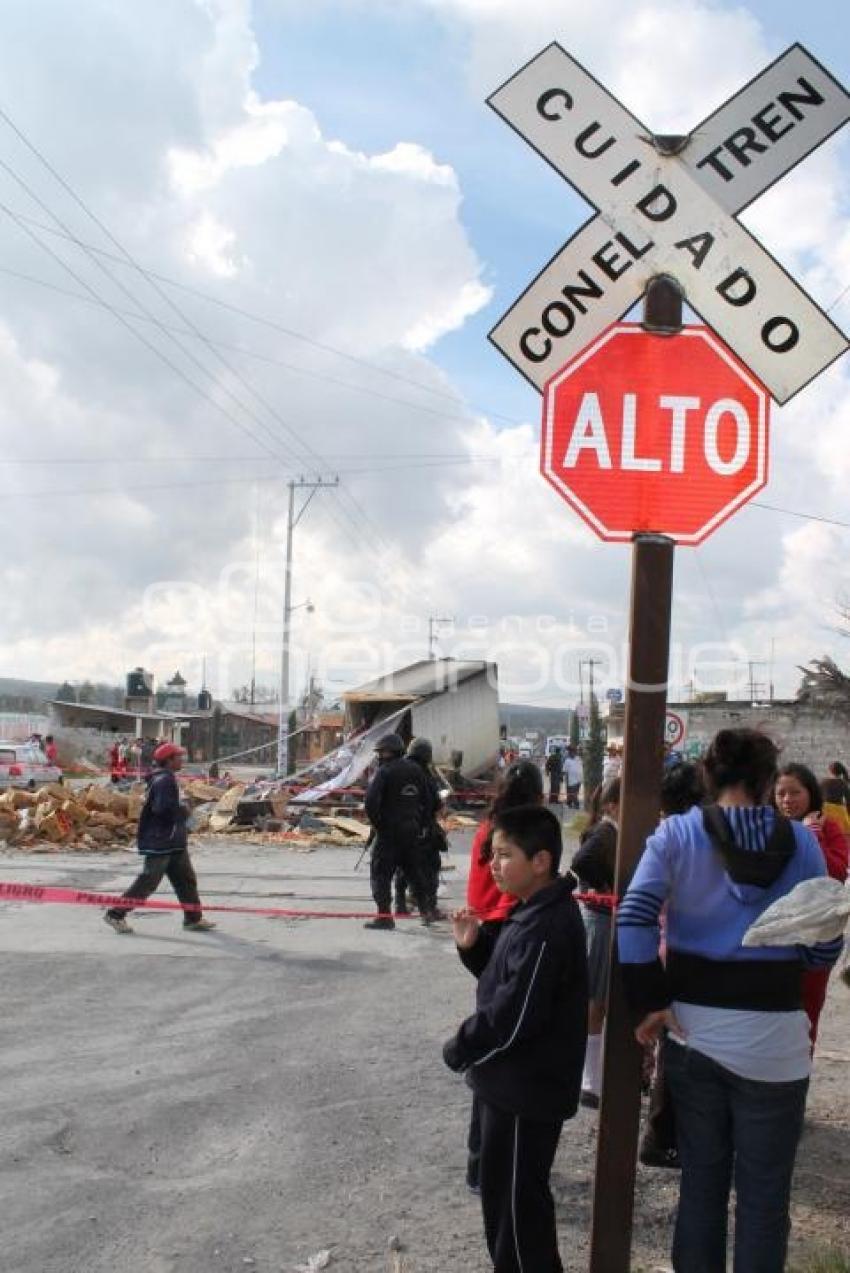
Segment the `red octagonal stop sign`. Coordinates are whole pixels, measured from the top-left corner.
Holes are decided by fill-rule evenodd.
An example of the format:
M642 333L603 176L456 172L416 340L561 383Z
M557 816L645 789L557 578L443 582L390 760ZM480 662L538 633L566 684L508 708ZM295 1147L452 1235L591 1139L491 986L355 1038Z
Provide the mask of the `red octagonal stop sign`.
M634 324L615 324L551 378L544 389L541 473L604 540L629 541L636 532L660 532L683 544L698 544L767 483L769 397L766 390L718 338L704 326L689 326L673 337L653 334Z

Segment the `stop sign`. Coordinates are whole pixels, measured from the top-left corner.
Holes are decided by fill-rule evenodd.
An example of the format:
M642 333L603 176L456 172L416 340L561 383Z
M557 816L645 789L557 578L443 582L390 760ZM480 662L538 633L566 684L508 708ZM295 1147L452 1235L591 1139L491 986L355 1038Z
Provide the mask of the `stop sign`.
M603 540L629 541L636 532L660 532L683 544L698 544L767 483L769 393L706 326L688 326L673 337L649 333L637 324L614 324L549 380L544 389L541 472Z

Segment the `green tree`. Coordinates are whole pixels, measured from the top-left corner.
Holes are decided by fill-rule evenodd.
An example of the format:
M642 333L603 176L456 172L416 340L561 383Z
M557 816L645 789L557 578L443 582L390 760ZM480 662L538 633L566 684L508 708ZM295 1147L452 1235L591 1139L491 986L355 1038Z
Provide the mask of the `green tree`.
M605 727L600 716L598 702L594 693L590 698L588 725L588 735L584 750L584 782L585 804L589 806L591 795L602 782L606 734Z
M86 680L79 686L77 693L77 701L81 704L92 704L96 702L97 697L95 687L90 681Z
M818 659L812 659L807 667L799 667L803 678L796 697L799 702L815 707L843 711L847 711L850 706L850 679L828 655Z
M571 713L569 723L569 740L571 746L578 750L580 743L580 723L577 711L573 710Z
M76 702L76 692L73 686L69 682L65 681L56 689L55 698L64 702Z

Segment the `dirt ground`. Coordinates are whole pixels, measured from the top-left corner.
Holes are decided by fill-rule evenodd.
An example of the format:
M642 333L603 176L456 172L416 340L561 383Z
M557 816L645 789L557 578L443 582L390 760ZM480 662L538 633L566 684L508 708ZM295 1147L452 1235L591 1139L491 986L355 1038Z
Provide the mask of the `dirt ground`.
M331 1247L330 1270L391 1273L486 1273L479 1203L463 1184L469 1092L441 1063L440 1045L470 1008L474 984L455 956L447 924L427 931L414 921L392 933L366 933L359 922L221 915L215 934L184 934L175 914L136 913L132 938L114 935L95 909L4 902L0 907L4 1043L0 1065L0 1264L6 1273L264 1273L310 1267L310 1257ZM827 1007L794 1194L794 1260L819 1247L850 1252L850 992L835 978ZM207 902L343 910L368 906L368 879L353 850L325 849L308 854L217 839L193 849ZM562 1253L569 1273L586 1270L596 1114L582 1109L562 1137L554 1177ZM137 859L131 854L32 856L0 854L0 879L118 891L132 878ZM665 1269L677 1186L675 1173L638 1168L633 1270ZM468 837L454 835L447 906L461 901Z

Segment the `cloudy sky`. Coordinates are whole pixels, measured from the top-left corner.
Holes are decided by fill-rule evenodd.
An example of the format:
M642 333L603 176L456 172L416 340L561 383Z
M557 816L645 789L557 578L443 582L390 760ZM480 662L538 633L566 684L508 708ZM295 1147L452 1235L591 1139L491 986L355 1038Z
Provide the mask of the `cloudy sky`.
M686 132L795 40L850 83L850 23L843 3L595 0L191 0L80 0L6 0L0 11L0 489L4 498L0 673L42 679L117 679L138 663L166 679L177 666L197 689L205 657L208 683L222 696L251 678L272 685L277 677L288 480L340 480L314 495L295 533L293 693L312 671L331 693L427 654L429 617L445 617L440 652L498 660L505 700L563 704L576 699L579 661L595 656L603 687L622 684L631 550L598 542L538 474L540 398L485 339L490 328L591 209L483 104L487 94L555 38L655 131ZM771 479L758 507L748 507L698 549L677 550L671 696L749 681L794 693L798 664L826 651L850 662L835 609L849 593L850 519L850 359L844 358L784 408L774 408ZM850 136L834 137L741 218L846 331L850 325Z

